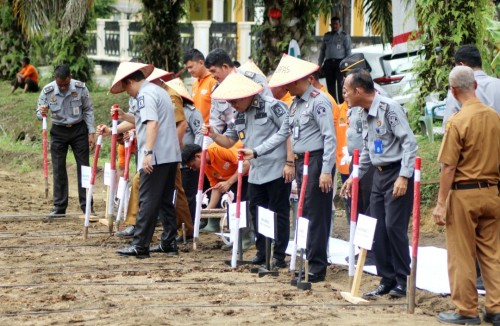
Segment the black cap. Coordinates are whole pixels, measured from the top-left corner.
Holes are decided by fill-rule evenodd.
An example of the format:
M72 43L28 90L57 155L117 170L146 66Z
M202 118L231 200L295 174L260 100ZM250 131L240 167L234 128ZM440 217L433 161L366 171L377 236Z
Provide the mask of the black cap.
M357 68L364 69L371 72L371 68L367 62L363 54L361 53L354 53L347 57L342 60L339 65L340 71L345 74L346 74L351 70Z

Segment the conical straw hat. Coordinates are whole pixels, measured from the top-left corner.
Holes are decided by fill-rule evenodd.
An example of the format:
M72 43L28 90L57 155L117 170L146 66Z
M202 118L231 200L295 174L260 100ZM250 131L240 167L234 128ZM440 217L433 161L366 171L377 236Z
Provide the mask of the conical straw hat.
M263 90L263 86L260 85L254 82L250 79L239 73L230 73L224 80L216 89L212 94L212 98L218 100L228 100L239 99L251 96L257 94Z
M120 93L124 91L121 81L126 77L135 72L139 70L143 72L144 76L147 77L152 73L154 69L154 65L140 63L130 62L121 62L118 68L110 90L111 93L116 94Z
M160 78L164 81L167 81L172 79L174 75L174 73L173 72L169 72L155 67L153 72L149 75L150 76L146 79L151 82L155 80Z
M186 88L183 82L180 78L176 78L167 82L166 81L166 85L170 87L176 91L179 95L192 102L194 102L193 99Z
M269 87L277 87L285 85L303 78L311 74L319 69L319 66L313 63L285 54L284 54L281 59L277 68L269 82Z
M253 73L259 74L265 77L265 75L261 70L254 62L253 60L249 60L244 64L239 67L239 69L246 71L255 72Z

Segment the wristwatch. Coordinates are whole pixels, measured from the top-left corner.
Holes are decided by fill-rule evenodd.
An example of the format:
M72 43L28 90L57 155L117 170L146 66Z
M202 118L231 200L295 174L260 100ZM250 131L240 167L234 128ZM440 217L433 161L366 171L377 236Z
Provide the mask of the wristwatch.
M145 156L153 154L153 151L152 150L148 150L144 149L143 152Z

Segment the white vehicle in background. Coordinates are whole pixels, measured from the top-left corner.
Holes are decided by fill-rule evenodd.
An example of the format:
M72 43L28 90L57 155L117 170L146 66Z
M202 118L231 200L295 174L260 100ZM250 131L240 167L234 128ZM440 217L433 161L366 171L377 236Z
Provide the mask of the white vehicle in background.
M418 90L415 86L416 84L416 76L411 70L416 60L421 60L418 51L393 55L390 44L383 47L381 43L376 45L361 47L353 49L351 53L363 53L371 69L371 75L375 83L379 84L392 98L402 105L408 102L414 97Z

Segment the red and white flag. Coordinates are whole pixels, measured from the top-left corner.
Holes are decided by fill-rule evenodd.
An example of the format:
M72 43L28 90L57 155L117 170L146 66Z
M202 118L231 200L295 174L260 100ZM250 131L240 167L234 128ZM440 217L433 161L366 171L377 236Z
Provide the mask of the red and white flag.
M393 54L404 53L418 49L418 45L416 41L418 37L418 27L416 19L415 4L415 0L392 0L392 11L393 33L392 50Z

